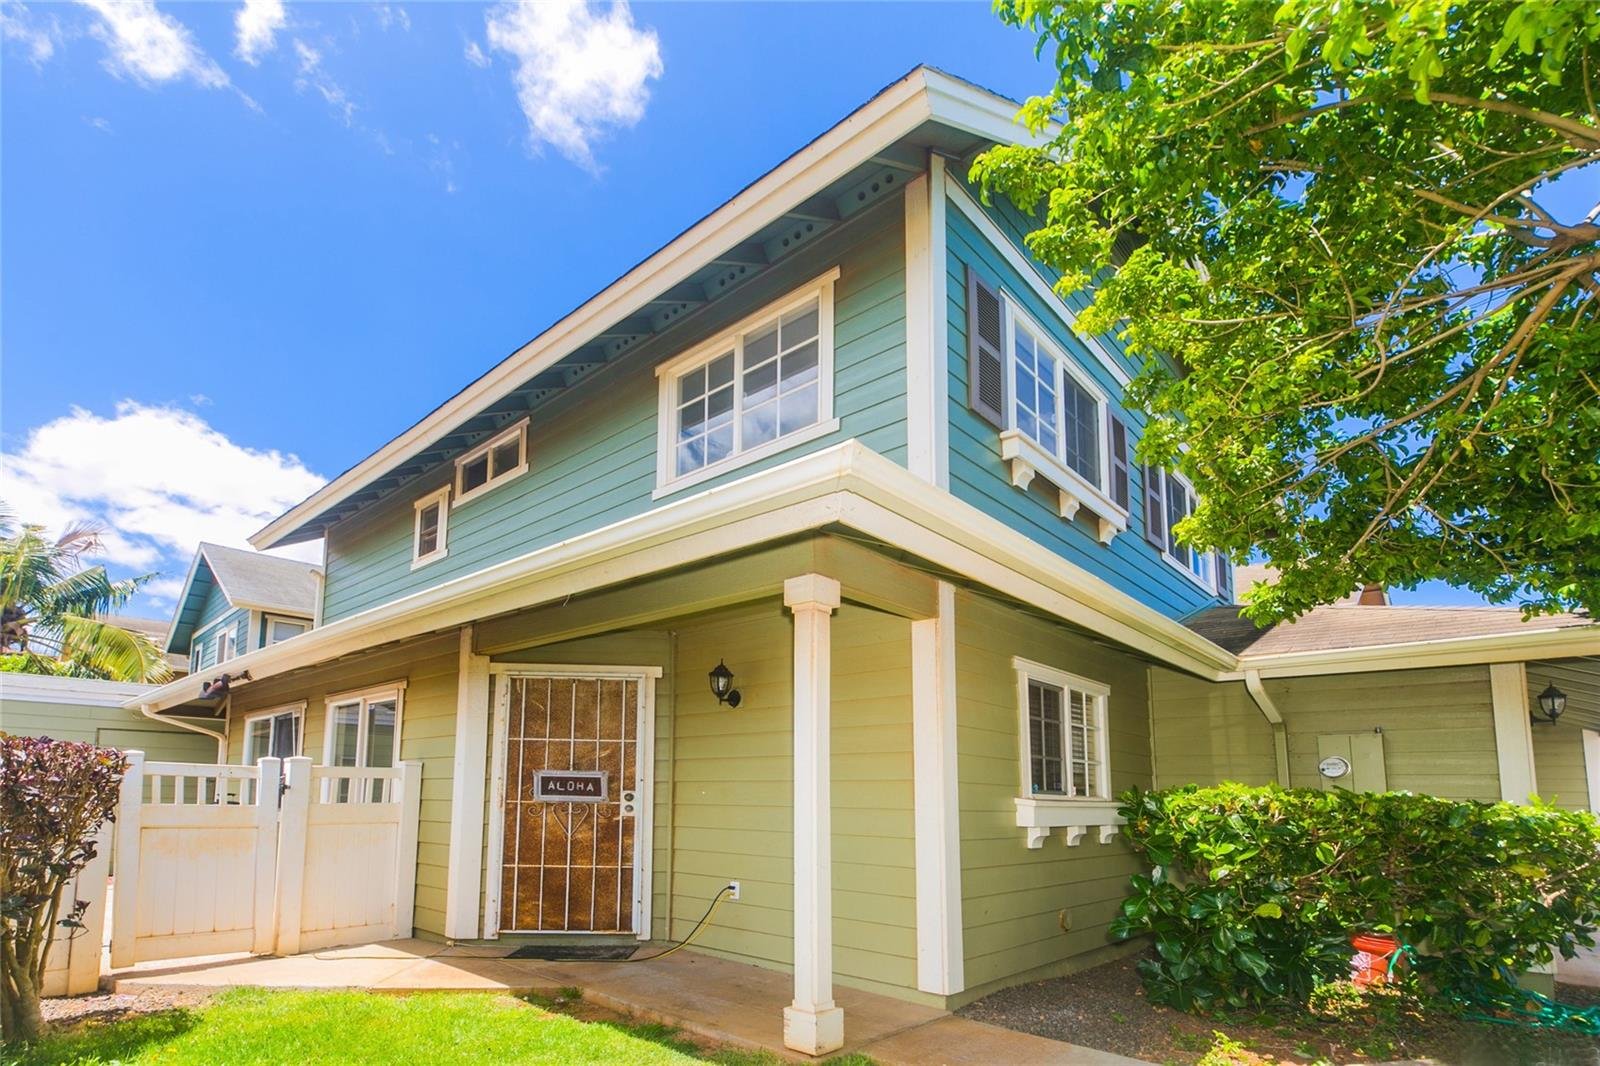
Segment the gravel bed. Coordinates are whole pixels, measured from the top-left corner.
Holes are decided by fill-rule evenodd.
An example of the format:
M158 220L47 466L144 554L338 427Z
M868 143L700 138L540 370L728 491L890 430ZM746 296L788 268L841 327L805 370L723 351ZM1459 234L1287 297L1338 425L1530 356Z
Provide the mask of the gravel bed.
M51 998L42 1001L42 1013L47 1025L66 1026L85 1021L110 1021L131 1016L200 1005L210 998L211 992L197 989L151 988L129 993L99 992L79 996Z

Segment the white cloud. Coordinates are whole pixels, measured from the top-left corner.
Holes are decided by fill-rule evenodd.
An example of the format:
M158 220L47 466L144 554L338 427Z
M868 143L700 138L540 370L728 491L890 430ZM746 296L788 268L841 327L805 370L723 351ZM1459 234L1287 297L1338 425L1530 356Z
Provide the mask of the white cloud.
M663 73L658 37L653 30L636 28L628 4L619 0L603 11L582 0L554 0L542 3L508 4L493 9L485 16L489 47L508 53L518 63L513 79L534 143L549 143L579 165L594 170L593 144L608 127L630 127L642 119L649 96L648 82Z
M107 134L113 133L113 129L111 123L106 118L98 116L84 116L84 120L86 124L100 132Z
M230 83L228 76L198 45L187 28L175 19L157 10L153 0L77 0L97 14L100 20L90 31L108 48L106 66L115 75L127 74L146 85L188 78L207 88L226 88Z
M297 91L304 92L312 88L340 115L346 127L353 126L356 106L341 85L330 76L322 65L322 53L302 39L297 38L292 42L298 59L298 75L295 82Z
M18 3L0 6L0 37L18 42L27 52L30 62L36 67L40 67L54 55L56 45L61 35L59 25L53 16L46 19L35 19L24 5Z
M262 55L276 48L276 33L287 25L287 16L282 0L246 0L235 14L236 47L234 52L238 57L253 66L258 64Z
M374 11L380 28L386 31L392 28L397 27L404 31L409 31L411 27L411 21L408 12L402 7L379 3L374 6Z
M468 62L474 66L481 68L486 68L490 66L492 61L476 41L468 41L464 49L464 55Z
M0 499L17 519L59 531L74 523L92 523L105 528L102 561L125 570L162 573L162 583L146 590L150 598L171 600L200 540L247 548L246 537L325 483L294 455L242 447L190 411L123 401L109 418L79 408L32 430L18 453L0 455ZM320 559L320 546L300 546L295 558Z

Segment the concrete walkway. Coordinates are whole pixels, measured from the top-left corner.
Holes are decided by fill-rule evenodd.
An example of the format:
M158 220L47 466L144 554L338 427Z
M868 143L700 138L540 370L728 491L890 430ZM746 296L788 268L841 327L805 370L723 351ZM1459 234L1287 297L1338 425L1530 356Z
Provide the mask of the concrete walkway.
M579 987L588 1002L648 1020L667 1023L716 1042L804 1059L783 1049L781 1008L791 999L791 978L784 973L685 951L663 959L637 963L558 962L505 959L506 948L450 947L418 940L403 940L283 958L231 956L143 964L111 974L113 990L125 993L153 987L218 988L238 985L291 988L361 988L389 991L475 990L520 993ZM1138 1060L992 1026L881 995L840 988L836 1000L846 1013L846 1052L862 1052L884 1066L1046 1066L1136 1066Z

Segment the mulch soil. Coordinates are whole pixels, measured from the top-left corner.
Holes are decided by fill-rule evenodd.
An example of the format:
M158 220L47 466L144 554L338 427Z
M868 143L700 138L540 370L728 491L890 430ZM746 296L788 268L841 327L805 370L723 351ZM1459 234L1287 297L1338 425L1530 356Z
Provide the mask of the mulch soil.
M1231 1014L1217 1017L1191 1015L1147 1002L1132 957L1069 976L1006 989L959 1010L961 1015L991 1024L1163 1064L1192 1065L1206 1052L1218 1031L1240 1042L1263 1061L1287 1064L1362 1063L1420 1059L1458 1066L1591 1066L1600 1065L1600 1038L1463 1020L1435 1010L1412 1015L1332 1021L1297 1012ZM1576 1007L1600 1004L1600 991L1558 984L1558 999Z
M131 993L99 992L69 997L47 998L40 1003L46 1024L62 1029L85 1021L108 1022L138 1015L155 1013L167 1010L198 1006L211 997L211 991L195 989L150 988Z

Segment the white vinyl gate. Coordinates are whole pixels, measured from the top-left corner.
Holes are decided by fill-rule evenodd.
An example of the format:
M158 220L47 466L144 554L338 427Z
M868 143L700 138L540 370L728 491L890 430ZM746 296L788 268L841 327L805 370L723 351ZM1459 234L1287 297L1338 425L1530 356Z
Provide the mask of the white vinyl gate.
M117 856L111 959L113 969L148 960L240 952L291 954L324 947L411 935L421 766L409 762L392 769L313 767L308 758L263 759L254 767L146 762L141 752L130 752L116 822Z

